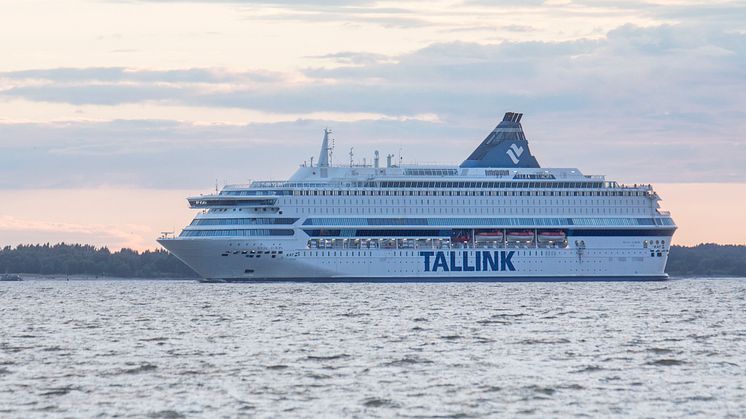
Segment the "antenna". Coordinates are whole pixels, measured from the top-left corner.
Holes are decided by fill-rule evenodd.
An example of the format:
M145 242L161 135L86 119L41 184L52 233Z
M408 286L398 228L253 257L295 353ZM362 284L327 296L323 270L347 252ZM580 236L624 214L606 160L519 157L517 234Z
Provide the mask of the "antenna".
M335 140L333 137L331 140L332 144L329 150L329 166L332 166L333 164L333 156L335 145ZM329 130L329 133L331 133L331 130Z
M218 191L218 179L215 179L215 192L217 195Z
M349 154L350 160L350 166L351 168L354 164L354 159L353 161L354 155L354 151L353 153L354 147L351 147L350 150Z
M375 150L374 153L374 166L375 168L379 168L379 163L380 155L378 150Z

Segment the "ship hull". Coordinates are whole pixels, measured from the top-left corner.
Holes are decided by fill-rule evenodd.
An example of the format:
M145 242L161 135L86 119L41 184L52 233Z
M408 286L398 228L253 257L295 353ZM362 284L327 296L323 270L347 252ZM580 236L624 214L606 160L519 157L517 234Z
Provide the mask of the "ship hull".
M268 242L225 239L163 239L158 242L199 274L205 282L258 282L281 281L322 282L512 282L665 280L667 276L664 272L669 250L664 246L660 249L642 249L637 246L645 237L604 238L584 237L585 248L511 247L455 249L308 249L296 240Z

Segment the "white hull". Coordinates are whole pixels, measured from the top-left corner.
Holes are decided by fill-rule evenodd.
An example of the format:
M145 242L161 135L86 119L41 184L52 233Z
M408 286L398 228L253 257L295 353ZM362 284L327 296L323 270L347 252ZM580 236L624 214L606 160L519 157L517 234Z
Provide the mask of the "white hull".
M296 246L297 241L278 242L268 247L265 242L224 239L161 239L160 243L205 279L229 281L305 280L313 281L378 280L394 281L399 280L438 280L579 279L628 278L651 279L666 279L664 271L668 254L667 248L661 250L641 249L636 245L646 237L602 238L583 238L586 243L586 249L564 248L509 247L486 249L309 249ZM438 252L442 252L439 266L435 266ZM259 257L249 257L252 251L261 253ZM501 257L509 261L502 264Z

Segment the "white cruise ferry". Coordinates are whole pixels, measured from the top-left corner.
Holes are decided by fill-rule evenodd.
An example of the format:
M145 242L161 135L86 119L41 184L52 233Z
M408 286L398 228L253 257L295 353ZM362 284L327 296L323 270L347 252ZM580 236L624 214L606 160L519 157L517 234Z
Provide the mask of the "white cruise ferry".
M650 185L623 185L570 168L541 168L531 152L520 123L522 114L510 112L460 166L426 166L393 164L391 154L382 165L377 151L372 165L330 166L329 130L325 130L320 155L316 163L303 164L288 181L255 181L248 185L227 185L218 193L187 198L191 207L200 210L192 222L177 237L166 234L157 241L207 281L260 281L283 280L320 281L499 281L641 279L666 279L665 266L675 225L669 213L659 210L659 198Z

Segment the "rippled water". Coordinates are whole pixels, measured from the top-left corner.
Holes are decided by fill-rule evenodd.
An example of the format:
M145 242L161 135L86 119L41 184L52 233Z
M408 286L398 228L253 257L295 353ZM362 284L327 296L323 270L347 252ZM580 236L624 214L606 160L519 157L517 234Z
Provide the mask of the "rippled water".
M32 281L0 284L0 416L143 416L160 417L203 416L469 416L526 414L533 416L746 416L746 280L681 280L647 283L385 284L276 284L238 285L145 281Z

